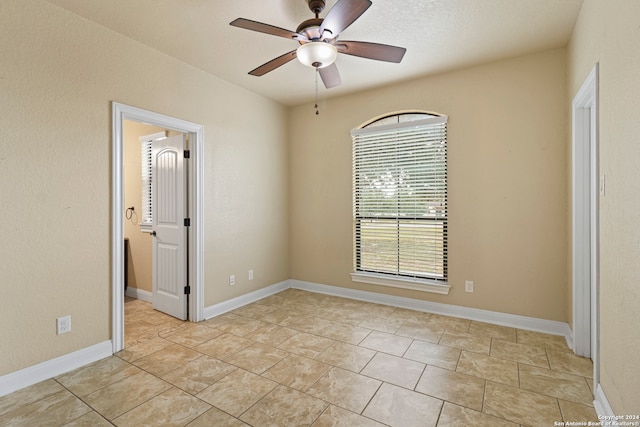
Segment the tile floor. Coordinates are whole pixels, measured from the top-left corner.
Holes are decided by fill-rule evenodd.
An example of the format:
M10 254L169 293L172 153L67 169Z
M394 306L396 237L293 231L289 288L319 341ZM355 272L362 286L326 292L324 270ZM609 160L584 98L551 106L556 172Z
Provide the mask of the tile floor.
M592 361L574 356L561 337L290 289L202 323L182 322L153 310L148 303L128 299L126 303L126 349L113 356L0 398L0 426L23 426L275 426L519 426L551 426L560 421L598 421L592 405Z

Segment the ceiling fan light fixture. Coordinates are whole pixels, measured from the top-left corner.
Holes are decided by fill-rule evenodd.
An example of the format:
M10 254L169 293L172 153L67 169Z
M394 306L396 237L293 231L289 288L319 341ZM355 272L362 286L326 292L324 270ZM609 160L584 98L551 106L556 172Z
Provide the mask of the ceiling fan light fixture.
M338 52L336 47L329 43L321 41L312 41L301 45L297 50L296 55L298 59L302 64L312 68L324 68L334 63L337 57Z

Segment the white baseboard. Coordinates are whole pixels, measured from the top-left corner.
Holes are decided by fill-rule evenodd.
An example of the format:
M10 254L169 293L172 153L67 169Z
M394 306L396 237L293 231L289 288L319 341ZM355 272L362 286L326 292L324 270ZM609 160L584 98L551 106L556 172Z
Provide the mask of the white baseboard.
M1 376L0 377L0 397L26 387L68 372L112 355L112 342L109 340L32 366Z
M131 287L128 287L124 295L134 298L147 302L152 303L152 292L146 291L144 290Z
M601 419L606 420L615 420L615 414L600 384L596 385L596 390L594 394L594 400L593 404L597 414Z
M572 343L571 330L567 323L523 316L453 305L420 300L409 298L351 289L302 281L289 279L291 289L292 288L353 299L432 313L463 318L478 321L556 335L564 336L571 348Z
M285 280L285 281L277 283L250 293L207 307L204 310L204 318L208 319L238 308L290 288L290 280Z

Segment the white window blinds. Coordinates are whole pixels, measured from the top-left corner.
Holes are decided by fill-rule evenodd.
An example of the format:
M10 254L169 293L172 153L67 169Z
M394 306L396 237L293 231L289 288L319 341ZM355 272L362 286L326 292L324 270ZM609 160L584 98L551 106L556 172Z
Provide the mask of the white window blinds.
M139 138L141 145L141 165L142 191L142 219L140 224L142 231L151 231L153 221L152 200L152 141L166 138L166 132L160 132L155 134L143 136Z
M370 126L352 131L353 147L354 257L355 271L380 274L401 278L428 279L445 282L447 278L447 116L432 116L424 114L422 119L404 122Z

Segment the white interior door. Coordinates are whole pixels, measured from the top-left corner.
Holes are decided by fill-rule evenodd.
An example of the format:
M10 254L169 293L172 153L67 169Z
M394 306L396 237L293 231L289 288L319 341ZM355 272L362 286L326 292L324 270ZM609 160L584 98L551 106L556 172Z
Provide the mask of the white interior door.
M187 312L185 289L187 278L186 262L187 258L187 232L184 222L186 215L186 181L184 164L185 134L167 138L167 139L152 142L152 185L153 249L152 300L154 309L158 310L185 321Z

